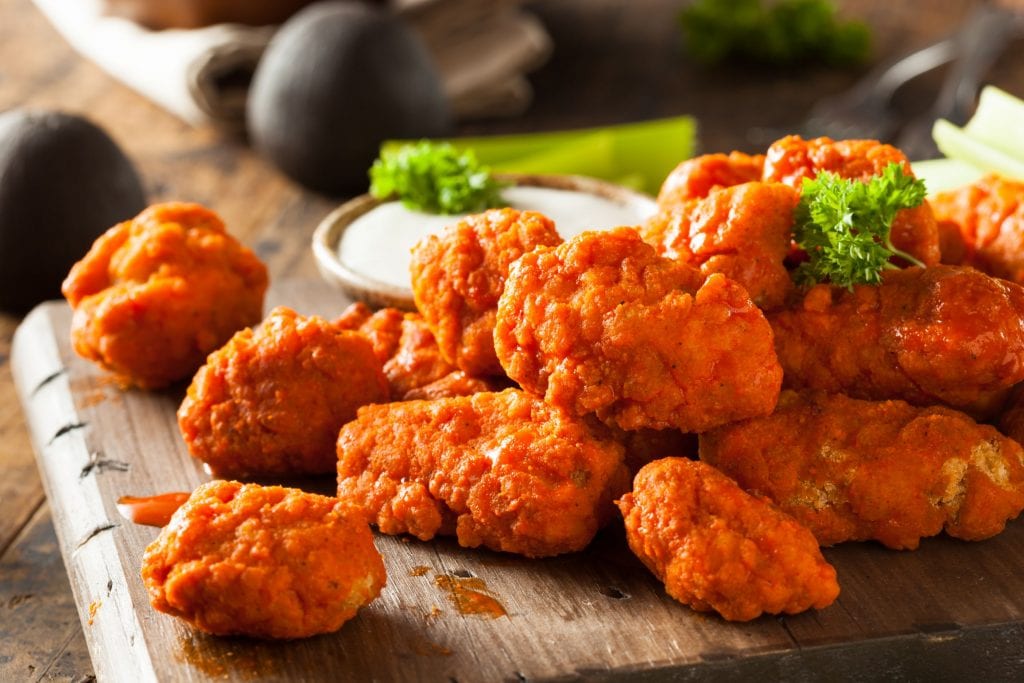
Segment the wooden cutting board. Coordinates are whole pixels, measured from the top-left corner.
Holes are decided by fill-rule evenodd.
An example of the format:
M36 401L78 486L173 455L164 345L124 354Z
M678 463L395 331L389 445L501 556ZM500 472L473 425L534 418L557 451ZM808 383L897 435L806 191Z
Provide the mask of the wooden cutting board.
M389 578L381 597L337 633L294 642L274 643L206 636L150 608L139 574L142 552L159 530L132 524L119 516L114 503L121 496L189 490L209 478L187 453L174 417L185 387L154 393L119 389L103 372L72 354L68 338L71 310L57 302L42 305L26 318L15 338L12 365L97 677L102 681L317 680L531 681L544 679L743 680L766 678L850 680L913 678L993 680L1024 677L1024 521L1012 522L1003 535L977 544L942 537L925 540L918 552L889 551L875 544L848 544L824 552L837 569L843 593L834 605L822 611L734 624L675 603L628 550L619 524L603 531L586 552L544 560L460 548L448 539L425 543L402 537L377 536ZM320 281L291 281L272 289L269 305L287 304L302 312L334 316L349 303ZM334 483L328 478L305 484L329 492Z

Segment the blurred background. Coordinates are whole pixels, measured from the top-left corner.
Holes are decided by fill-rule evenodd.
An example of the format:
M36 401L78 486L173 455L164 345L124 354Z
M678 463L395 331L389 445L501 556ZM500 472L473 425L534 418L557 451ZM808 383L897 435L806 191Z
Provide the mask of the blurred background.
M863 23L871 44L861 61L813 52L776 63L764 51L710 64L689 50L679 14L694 3L681 0L550 0L544 1L400 0L379 3L425 42L451 108L449 135L486 135L564 130L687 115L695 119L697 152L762 151L778 135L803 130L816 105L847 92L876 68L956 33L978 17L979 0L836 0L837 20ZM303 188L252 146L245 132L245 94L254 69L275 33L274 27L178 29L171 35L100 15L103 10L155 26L189 27L238 18L224 1L177 0L0 0L0 112L17 108L53 109L86 116L109 134L135 165L149 201L184 200L206 204L222 215L230 230L268 262L273 280L316 276L308 244L313 229L340 199ZM90 680L92 671L6 361L19 316L2 314L0 322L0 504L0 680ZM994 84L1019 97L1024 96L1024 47L1016 14L1007 13L994 23L979 23L971 43L988 53L976 68L982 72L966 97L975 95L979 84ZM948 65L909 81L891 97L892 141L911 123L928 116L951 79ZM242 2L256 24L279 22L306 2ZM10 257L33 226L0 224L0 244ZM797 13L788 26L797 31L809 15ZM997 4L1008 12L1024 9L1022 1ZM47 201L45 186L32 201Z

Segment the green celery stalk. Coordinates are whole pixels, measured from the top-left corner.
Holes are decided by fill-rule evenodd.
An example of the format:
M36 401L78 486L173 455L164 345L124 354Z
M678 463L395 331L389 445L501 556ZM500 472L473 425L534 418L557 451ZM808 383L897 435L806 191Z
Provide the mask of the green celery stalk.
M681 116L663 119L610 126L563 131L494 136L457 138L449 141L459 149L473 149L481 163L501 171L554 174L579 174L615 181L626 177L631 186L655 195L666 176L680 162L691 157L695 150L696 122L692 117ZM385 141L382 151L410 141Z

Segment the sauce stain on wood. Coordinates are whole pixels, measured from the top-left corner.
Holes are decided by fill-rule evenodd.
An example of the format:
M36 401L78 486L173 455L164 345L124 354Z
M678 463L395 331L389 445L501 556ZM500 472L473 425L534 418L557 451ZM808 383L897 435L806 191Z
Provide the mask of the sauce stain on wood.
M429 567L422 565L417 565L412 568L408 574L412 577L420 577L426 575L430 571Z
M88 617L87 624L92 627L97 613L102 604L102 600L98 600L91 602L88 606Z
M137 524L159 527L166 526L175 512L191 495L187 492L170 492L146 497L122 496L117 500L116 506L120 514L126 519Z
M496 598L489 594L485 583L482 579L475 577L460 577L452 575L435 575L435 583L437 587L445 591L449 600L462 615L474 615L492 619L508 616L505 608Z

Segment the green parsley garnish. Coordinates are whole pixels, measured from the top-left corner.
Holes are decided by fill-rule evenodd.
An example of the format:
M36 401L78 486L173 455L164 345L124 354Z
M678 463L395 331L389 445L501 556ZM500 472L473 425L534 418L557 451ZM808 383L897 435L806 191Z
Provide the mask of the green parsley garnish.
M923 265L919 260L893 246L890 235L892 223L898 210L919 206L927 195L924 182L905 174L900 164L890 163L883 172L866 183L842 178L830 172L823 172L813 179L804 179L801 198L796 209L794 235L797 245L808 253L809 260L798 267L794 275L801 284L826 282L851 288L855 284L879 284L883 269L897 269L889 260L895 255L915 265Z
M451 144L422 141L391 151L385 151L370 168L371 194L380 199L398 197L407 208L430 213L451 214L476 212L504 204L500 194L502 184L493 178L489 169L479 164L473 152L469 149L460 153Z
M841 21L836 15L836 8L830 0L698 0L680 14L687 52L700 61L711 64L729 59L783 65L817 61L836 66L855 65L866 61L870 52L870 31L865 23L857 21Z

